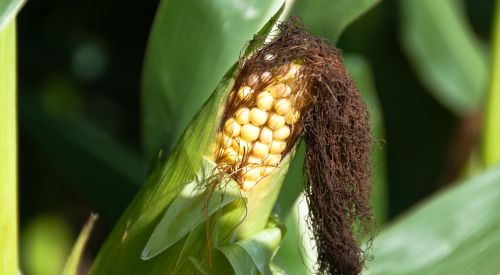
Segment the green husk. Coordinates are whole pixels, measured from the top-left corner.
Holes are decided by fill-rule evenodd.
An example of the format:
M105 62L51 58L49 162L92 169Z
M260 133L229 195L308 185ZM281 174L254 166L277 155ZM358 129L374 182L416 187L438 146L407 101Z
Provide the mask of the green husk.
M0 226L1 230L0 237L0 274L18 274L18 247L17 188L17 136L16 70L16 25L13 19L3 28L0 27ZM3 18L4 13L0 10L0 19Z
M265 228L276 199L293 152L285 158L274 176L265 179L243 198L232 201L211 216L207 215L207 222L197 225L190 222L174 225L177 229L187 226L190 230L189 234L177 240L169 240L165 246L149 254L147 243L151 238L166 241L154 230L169 229L161 224L161 217L173 204L187 184L194 181L203 170L203 158L211 154L211 145L216 139L215 125L220 121L226 98L233 86L237 66L233 65L226 74L210 98L203 106L184 133L180 141L175 147L169 159L165 162L160 158L156 167L146 183L129 206L102 247L91 269L91 274L128 274L171 273L190 274L204 270L230 273L232 269L222 253L210 248L229 244L256 234ZM267 34L283 9L282 8L260 32ZM263 38L252 41L247 47L256 48L263 42ZM188 199L175 206L190 208ZM203 200L198 200L194 208L199 207ZM143 252L148 260L140 259Z

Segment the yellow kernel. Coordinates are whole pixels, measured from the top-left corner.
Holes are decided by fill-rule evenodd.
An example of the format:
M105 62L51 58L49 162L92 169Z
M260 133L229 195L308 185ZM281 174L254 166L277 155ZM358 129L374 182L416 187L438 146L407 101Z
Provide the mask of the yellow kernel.
M247 154L250 152L252 145L252 143L239 139L233 139L232 141L232 145L233 149L241 155L246 154Z
M255 157L259 157L262 158L266 157L269 153L269 145L256 141L254 144L252 152Z
M290 79L296 77L300 69L300 65L299 65L292 63L289 65L289 69L288 71L284 77L284 79Z
M223 160L224 162L233 164L236 163L241 160L241 158L239 154L232 148L230 147L228 147L224 149L223 156Z
M291 111L285 115L285 119L286 123L291 125L295 123L299 120L300 115L298 111Z
M249 123L250 119L250 110L247 108L240 108L240 109L236 111L234 116L237 122L241 125Z
M263 81L268 81L271 77L272 76L271 73L266 71L267 72L263 72L260 76L260 80Z
M279 154L285 150L286 146L286 142L282 141L275 140L271 143L270 148L270 153L273 154Z
M271 94L274 98L279 98L286 97L290 96L291 92L291 87L283 83L279 83L275 85L269 87L269 90Z
M248 85L253 86L257 84L259 79L257 75L253 74L250 77L249 75L248 81Z
M271 129L276 130L284 126L285 124L285 118L282 116L275 113L272 113L269 118L268 120L268 124Z
M217 141L220 145L221 144L227 143L228 140L231 140L231 138L225 134L223 133L225 132L219 132L217 135Z
M261 172L259 167L255 166L253 167L245 167L242 172L242 176L245 181L257 181L261 179Z
M251 189L256 185L256 181L244 181L242 185L242 189L245 191L249 191Z
M281 141L285 140L289 137L291 132L289 127L285 125L274 132L273 136L275 140L281 140Z
M265 60L268 61L269 61L275 58L275 55L271 54L266 54L264 57Z
M268 92L267 91L263 91L257 96L256 103L257 107L265 111L269 110L272 108L274 100L273 96Z
M264 158L263 164L266 166L278 166L279 163L281 159L281 155L277 154L269 154L267 158L265 160Z
M261 131L259 139L262 143L269 144L272 142L273 138L273 131L267 127L263 127Z
M248 163L251 164L260 164L262 163L262 159L261 158L257 158L253 156L249 156L247 160Z
M287 99L278 99L274 104L274 110L279 114L284 115L290 112L291 108L291 104L289 100Z
M253 124L257 126L260 126L266 123L268 117L268 113L258 108L252 108L250 112L250 120L252 123Z
M226 122L224 126L224 130L226 135L233 137L239 135L241 126L232 118L229 118Z
M250 142L257 140L259 136L260 132L260 128L254 125L250 124L246 124L242 126L240 132L240 138L245 141Z
M244 100L248 99L250 95L254 92L254 90L248 86L242 86L238 91L238 97L243 100Z

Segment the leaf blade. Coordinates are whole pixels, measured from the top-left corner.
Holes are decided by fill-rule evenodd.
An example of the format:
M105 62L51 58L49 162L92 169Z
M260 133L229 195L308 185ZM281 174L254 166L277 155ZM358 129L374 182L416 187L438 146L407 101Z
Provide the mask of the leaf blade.
M374 261L368 262L368 274L491 274L497 271L500 265L497 260L495 251L500 250L500 238L494 229L500 227L500 219L497 214L500 200L500 165L486 171L482 174L469 179L435 196L408 213L393 224L382 231L374 242Z

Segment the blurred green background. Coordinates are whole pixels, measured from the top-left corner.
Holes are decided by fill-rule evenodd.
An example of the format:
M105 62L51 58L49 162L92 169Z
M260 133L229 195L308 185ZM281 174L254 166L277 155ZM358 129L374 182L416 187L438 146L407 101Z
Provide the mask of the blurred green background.
M121 213L145 179L151 167L152 152L143 151L141 132L141 80L146 46L159 1L86 1L38 0L28 2L18 17L18 57L20 146L20 208L22 268L26 274L55 274L63 264L74 239L91 211L101 214L92 236L86 262L90 262ZM296 0L289 14L302 16L307 27L313 32L337 43L349 60L351 72L359 76L360 89L374 91L382 110L373 115L382 122L377 147L382 153L376 165L382 172L379 182L385 207L379 215L380 222L390 222L399 215L464 174L473 173L482 120L481 104L486 93L488 77L487 70L494 2L490 0L445 1L452 9L435 1L422 1L422 7L410 0L381 1L346 28L340 38L336 35L343 26L335 26L338 11L326 8L330 3L325 0ZM232 20L225 10L208 10L187 7L182 16L170 10L169 16L186 17L185 23L214 18ZM191 55L186 49L199 49L188 67L199 59L201 65L212 48L203 49L205 44L178 36L191 46L175 49L180 56ZM244 43L237 43L217 54L234 63ZM192 74L178 74L185 69L180 59L175 88L192 85ZM203 95L190 94L191 105L199 106L216 85L206 81L207 85ZM226 26L222 23L213 26L205 36L210 39L223 33ZM171 130L168 137L175 140L177 130ZM204 64L203 70L212 70L210 64ZM171 117L171 124L177 123L179 117ZM188 122L193 114L183 116ZM163 37L175 41L176 36ZM359 1L374 4L378 1Z

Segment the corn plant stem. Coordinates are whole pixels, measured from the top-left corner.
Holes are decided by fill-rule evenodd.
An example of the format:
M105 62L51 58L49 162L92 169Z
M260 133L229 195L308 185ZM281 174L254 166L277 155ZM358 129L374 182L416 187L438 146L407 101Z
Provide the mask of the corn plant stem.
M18 274L18 247L17 224L17 129L16 122L17 118L16 109L16 30L15 21L13 20L0 31L0 233L0 274Z
M486 111L484 135L483 151L484 165L487 167L500 163L500 125L499 121L500 115L500 1L497 1L495 11L495 15L493 29L493 46L492 50L493 52L490 89L487 102L486 103Z

